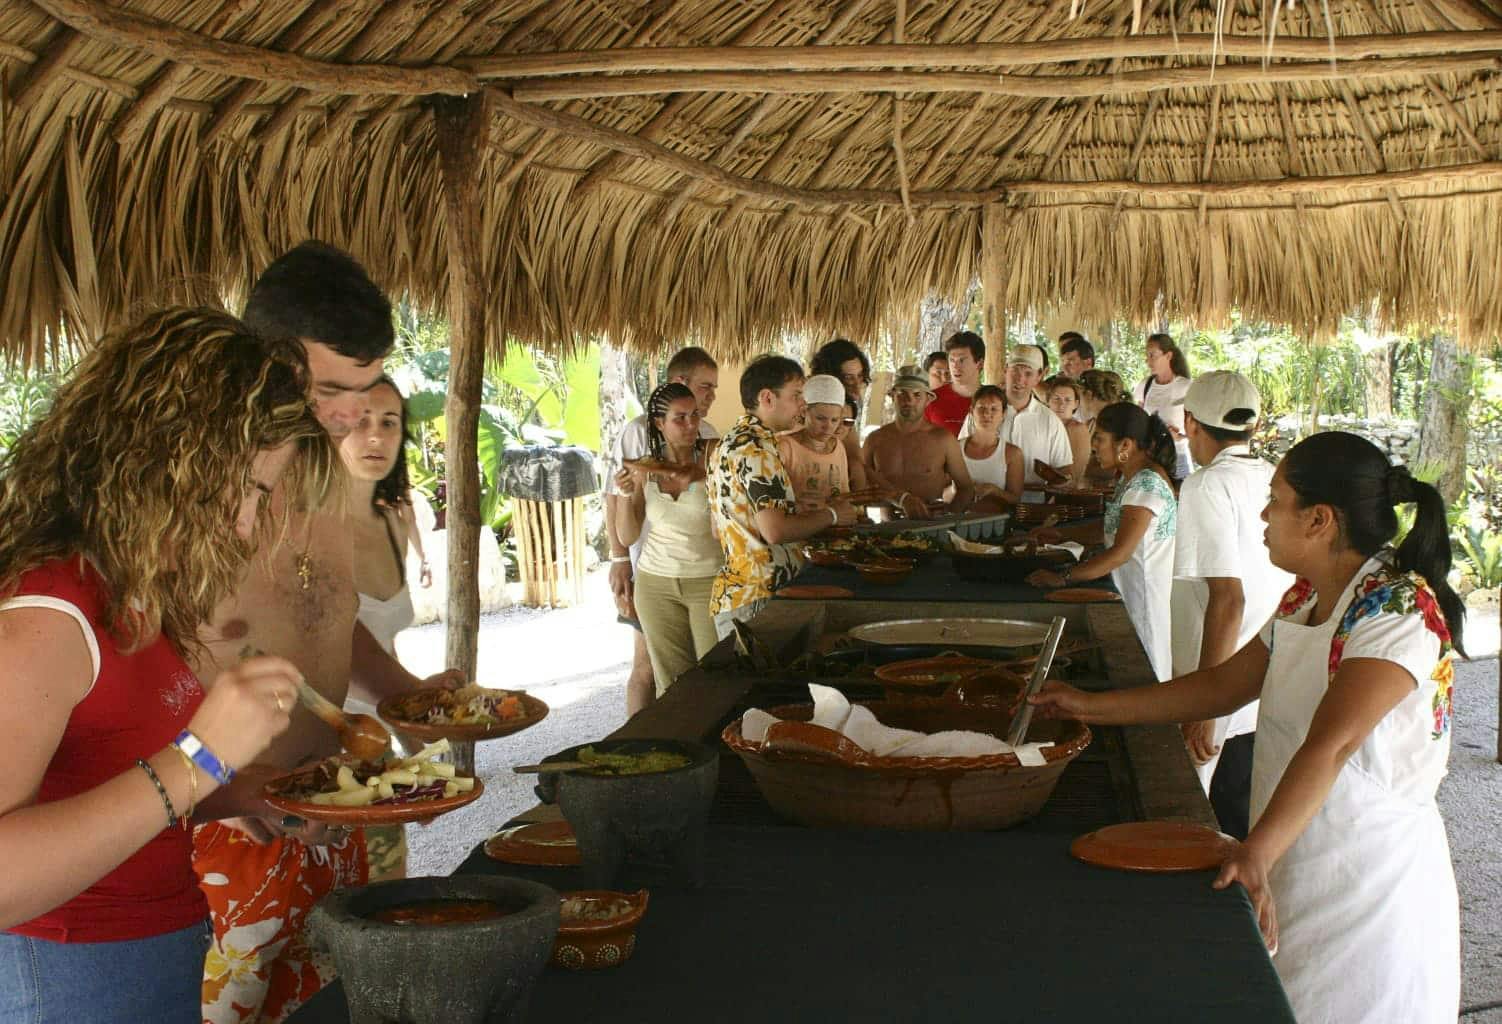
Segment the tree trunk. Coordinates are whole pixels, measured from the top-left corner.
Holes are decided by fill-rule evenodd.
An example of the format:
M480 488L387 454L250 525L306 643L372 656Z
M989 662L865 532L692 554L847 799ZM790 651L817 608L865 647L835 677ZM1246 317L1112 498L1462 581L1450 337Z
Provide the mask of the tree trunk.
M1453 503L1463 490L1465 479L1465 453L1468 429L1467 415L1471 396L1471 361L1462 354L1453 338L1445 335L1435 335L1421 419L1416 469L1440 469L1435 484L1447 504Z
M1011 264L1004 245L1008 214L1000 203L986 205L982 212L981 267L982 334L987 347L983 379L996 384L1002 380L1007 348L1007 293Z
M601 424L601 455L608 455L612 450L626 423L628 365L624 350L608 344L602 344L599 396Z
M1391 418L1393 414L1392 399L1392 343L1388 342L1373 348L1364 355L1365 410L1367 418Z
M448 604L445 663L473 679L476 674L480 600L478 587L480 506L477 434L482 393L486 332L486 286L483 273L478 187L481 154L489 121L486 94L482 91L465 98L439 97L434 99L435 125L446 226L451 358L445 417L447 428L447 500Z

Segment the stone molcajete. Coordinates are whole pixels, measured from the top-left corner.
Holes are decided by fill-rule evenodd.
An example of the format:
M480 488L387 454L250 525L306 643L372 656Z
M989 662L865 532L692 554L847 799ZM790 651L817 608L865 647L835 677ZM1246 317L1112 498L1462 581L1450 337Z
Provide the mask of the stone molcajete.
M332 893L315 907L308 921L315 943L331 952L344 988L351 1024L517 1024L524 1020L531 987L548 962L561 921L558 892L537 882L494 876L399 879ZM455 923L390 924L371 919L373 915L432 901L483 901L493 905L498 916Z
M718 756L712 749L694 742L660 739L603 740L560 752L543 761L575 760L586 746L601 754L638 754L654 751L678 753L690 758L687 766L668 771L618 776L579 770L543 775L535 791L543 801L557 804L575 832L585 878L592 888L612 889L620 866L628 859L671 862L691 885L702 885L704 830L718 780Z

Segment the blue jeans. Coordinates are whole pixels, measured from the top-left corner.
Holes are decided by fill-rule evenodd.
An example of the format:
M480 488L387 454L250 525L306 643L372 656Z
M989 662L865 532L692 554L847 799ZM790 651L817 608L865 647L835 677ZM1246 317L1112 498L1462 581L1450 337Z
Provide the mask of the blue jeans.
M204 960L213 934L208 919L184 929L145 939L92 943L63 943L0 932L0 1024L200 1024Z

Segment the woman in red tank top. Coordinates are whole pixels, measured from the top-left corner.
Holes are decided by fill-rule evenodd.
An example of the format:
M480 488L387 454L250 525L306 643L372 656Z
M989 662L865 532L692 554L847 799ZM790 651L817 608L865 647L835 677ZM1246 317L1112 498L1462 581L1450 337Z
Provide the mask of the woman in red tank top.
M298 470L287 486L314 489L325 479L332 451L305 402L306 369L299 346L262 341L229 315L206 309L169 309L105 339L83 358L46 416L26 431L0 462L0 661L0 738L9 768L0 777L0 1021L198 1021L207 910L191 866L191 819L244 814L255 779L229 780L287 726L298 679L296 668L277 658L255 658L220 676L205 694L181 657L198 627L243 572L257 539L259 503L291 464Z

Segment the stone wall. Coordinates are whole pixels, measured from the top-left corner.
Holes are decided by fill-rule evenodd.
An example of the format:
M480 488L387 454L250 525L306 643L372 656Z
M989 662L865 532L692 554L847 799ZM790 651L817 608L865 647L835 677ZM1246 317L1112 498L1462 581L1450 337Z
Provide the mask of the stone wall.
M1396 462L1412 465L1418 449L1419 426L1416 421L1404 419L1372 419L1343 415L1321 416L1320 429L1349 431L1368 438L1380 447ZM1502 461L1502 426L1493 426L1489 432L1470 431L1467 445L1467 463L1473 466ZM1307 426L1306 418L1288 416L1276 421L1276 434L1268 444L1280 455L1299 439Z

